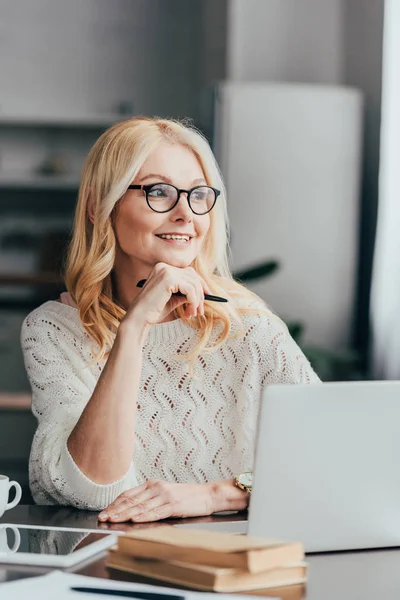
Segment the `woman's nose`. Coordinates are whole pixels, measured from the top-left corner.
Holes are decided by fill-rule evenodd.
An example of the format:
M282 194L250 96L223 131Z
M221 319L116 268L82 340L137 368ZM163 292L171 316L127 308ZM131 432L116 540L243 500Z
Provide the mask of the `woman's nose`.
M172 218L175 219L183 218L186 221L192 221L192 212L189 205L187 192L181 192L178 203L172 211Z

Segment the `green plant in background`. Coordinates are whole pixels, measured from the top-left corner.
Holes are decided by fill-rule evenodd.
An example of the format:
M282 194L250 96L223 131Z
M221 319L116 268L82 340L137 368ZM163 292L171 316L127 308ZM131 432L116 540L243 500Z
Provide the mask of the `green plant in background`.
M353 350L337 352L317 347L308 346L303 343L304 325L299 322L287 322L288 328L293 338L299 345L311 363L313 367L323 381L338 381L362 379L363 377L360 368L360 356ZM263 279L272 275L279 269L279 262L274 260L269 260L239 271L233 273L234 278L242 283Z

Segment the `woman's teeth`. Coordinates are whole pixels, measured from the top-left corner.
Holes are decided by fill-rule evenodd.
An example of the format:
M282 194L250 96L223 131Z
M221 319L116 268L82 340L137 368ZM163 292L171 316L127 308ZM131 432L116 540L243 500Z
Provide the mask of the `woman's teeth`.
M183 236L173 235L165 234L167 235L160 235L158 236L163 239L181 240L188 241L191 239L187 236Z

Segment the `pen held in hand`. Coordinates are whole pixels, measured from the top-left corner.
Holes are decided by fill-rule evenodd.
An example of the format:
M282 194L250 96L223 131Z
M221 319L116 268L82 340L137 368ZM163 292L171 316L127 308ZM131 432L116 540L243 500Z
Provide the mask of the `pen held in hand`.
M208 294L204 294L204 299L206 300L218 302L228 302L228 300L224 298L217 296ZM142 279L137 283L137 287L142 288L146 282L146 279ZM179 292L172 294L175 296L186 296L180 292Z

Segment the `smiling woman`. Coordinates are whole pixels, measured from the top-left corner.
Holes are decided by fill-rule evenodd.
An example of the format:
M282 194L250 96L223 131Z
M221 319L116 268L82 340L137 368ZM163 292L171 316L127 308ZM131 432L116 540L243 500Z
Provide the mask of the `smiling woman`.
M149 521L174 516L197 516L228 509L244 509L248 503L248 491L241 489L235 476L252 468L256 426L262 389L270 383L307 383L319 380L281 321L258 297L232 279L227 258L228 228L225 187L208 142L195 129L171 120L139 118L119 123L104 133L92 148L84 166L66 274L67 293L58 301L49 301L31 313L24 322L21 336L26 368L31 383L33 410L39 421L31 453L30 477L33 496L38 503L60 503L98 510L106 508L99 519ZM229 301L223 304L206 300L205 294L220 295ZM141 279L147 280L143 288L137 286Z

